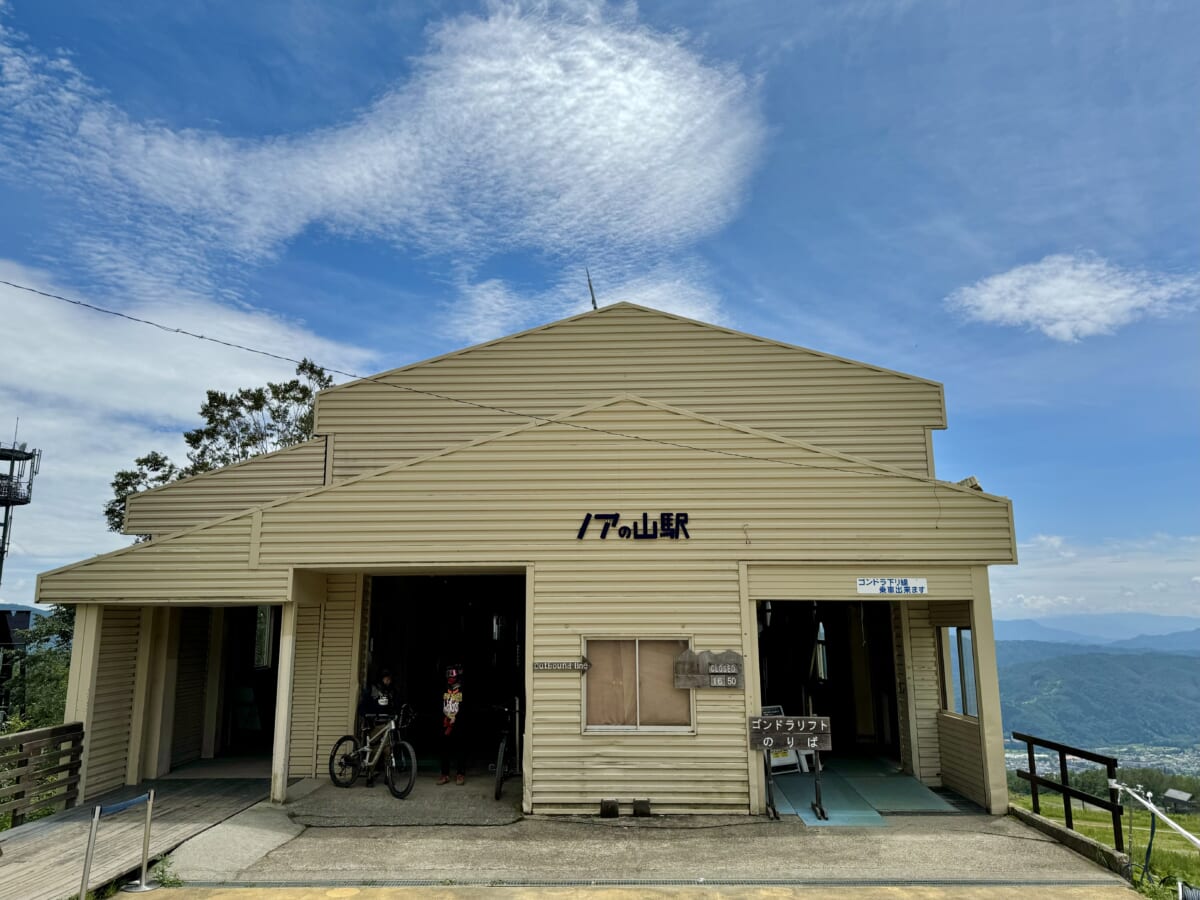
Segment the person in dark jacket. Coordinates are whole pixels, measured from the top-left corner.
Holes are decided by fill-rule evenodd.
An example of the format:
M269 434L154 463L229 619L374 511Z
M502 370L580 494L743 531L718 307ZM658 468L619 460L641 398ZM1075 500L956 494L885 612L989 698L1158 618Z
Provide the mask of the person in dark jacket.
M361 717L373 715L392 715L397 713L399 706L393 685L392 675L389 669L384 668L380 673L376 683L364 687L360 699L358 712Z

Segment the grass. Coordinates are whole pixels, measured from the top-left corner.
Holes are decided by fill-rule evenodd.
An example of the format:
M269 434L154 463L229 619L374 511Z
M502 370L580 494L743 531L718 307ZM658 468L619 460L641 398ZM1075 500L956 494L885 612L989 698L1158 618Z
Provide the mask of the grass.
M1156 828L1150 863L1150 873L1157 880L1169 875L1182 879L1194 885L1200 885L1200 851L1160 820ZM1150 832L1150 813L1141 807L1134 809L1126 807L1122 820L1125 848L1135 865L1135 883L1140 876ZM1074 830L1108 846L1113 846L1112 815L1102 810L1080 808L1077 800L1072 807ZM1040 815L1065 825L1063 797L1039 793ZM1200 813L1184 814L1170 814L1171 819L1191 834L1200 835ZM1025 809L1032 810L1032 798L1027 795L1010 794L1010 802ZM1145 891L1150 896L1157 896L1153 891Z

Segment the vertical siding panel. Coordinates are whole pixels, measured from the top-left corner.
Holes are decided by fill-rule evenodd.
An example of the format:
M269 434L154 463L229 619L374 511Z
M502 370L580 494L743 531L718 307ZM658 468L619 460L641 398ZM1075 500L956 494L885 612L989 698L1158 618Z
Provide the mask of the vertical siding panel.
M898 738L900 749L902 770L910 774L915 772L912 748L912 732L910 724L910 696L904 635L904 618L900 603L894 601L891 605L893 644L893 655L896 673Z
M320 641L323 604L301 605L297 609L296 650L292 691L292 720L288 767L289 775L295 777L306 777L320 774L321 754L316 740L317 718L317 700L320 659Z
M92 702L93 710L91 731L85 737L89 744L86 800L124 784L128 757L133 710L137 651L140 633L141 609L136 607L110 607L103 609L96 681Z
M911 651L909 662L912 671L913 695L910 699L915 711L918 757L914 762L915 775L926 783L939 784L941 767L939 744L938 714L941 706L940 671L936 630L930 622L929 603L922 601L908 601L909 618L909 644Z
M942 711L938 716L939 740L941 759L941 775L943 784L986 808L988 804L983 776L982 745L978 722L970 718Z
M208 655L210 639L210 610L203 608L187 608L182 611L182 617L177 665L175 709L172 736L171 767L174 768L200 758L203 739L205 707L205 695L208 672Z
M356 608L358 601L356 576L352 574L328 575L321 631L317 710L316 744L318 757L327 753L337 739L350 730L355 710L352 697L356 679L353 671L354 647L358 637L354 629Z

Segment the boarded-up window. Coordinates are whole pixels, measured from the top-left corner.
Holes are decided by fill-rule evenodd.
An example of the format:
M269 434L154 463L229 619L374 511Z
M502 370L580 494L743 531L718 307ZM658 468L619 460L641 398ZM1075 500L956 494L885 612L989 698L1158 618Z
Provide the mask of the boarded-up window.
M626 729L691 726L691 691L674 688L674 659L688 647L688 640L638 639L588 641L586 651L591 667L587 674L587 727Z

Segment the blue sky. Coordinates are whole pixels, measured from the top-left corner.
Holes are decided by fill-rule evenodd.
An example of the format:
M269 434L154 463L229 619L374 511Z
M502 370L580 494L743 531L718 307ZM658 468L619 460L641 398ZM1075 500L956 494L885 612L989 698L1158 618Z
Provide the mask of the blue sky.
M1200 194L1197 177L1200 6L1187 2L960 2L888 0L740 4L173 2L99 4L61 0L0 0L0 277L361 373L386 369L587 309L583 265L590 267L601 303L629 300L944 382L950 427L934 437L940 478L978 477L987 490L1013 497L1023 565L992 570L999 617L1129 609L1200 614L1200 260ZM0 318L11 335L0 380L0 434L21 417L21 437L46 452L32 506L19 512L0 598L28 602L36 572L121 545L100 516L112 472L154 446L177 454L206 387L233 388L287 375L287 366L120 322L0 286Z

